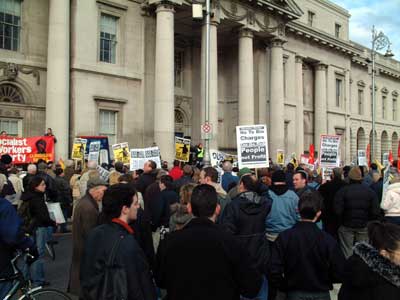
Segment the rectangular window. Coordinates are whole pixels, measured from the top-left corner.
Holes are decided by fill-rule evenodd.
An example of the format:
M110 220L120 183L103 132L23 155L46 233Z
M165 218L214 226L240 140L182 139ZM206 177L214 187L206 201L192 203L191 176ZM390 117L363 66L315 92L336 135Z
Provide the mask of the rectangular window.
M314 12L308 11L308 24L309 26L313 26L315 14Z
M19 47L19 40L21 24L21 0L0 0L0 48L14 51L18 51Z
M104 110L100 110L99 113L99 135L104 135L108 137L110 145L115 144L117 141L117 113L116 111Z
M335 36L336 38L340 38L341 34L341 25L339 24L335 24Z
M336 78L336 107L340 107L342 102L343 92L343 80L338 78Z
M178 87L183 87L183 70L184 56L184 52L182 51L175 51L174 58L174 72L175 86Z
M283 66L283 80L284 94L284 98L286 98L287 94L287 86L286 82L287 78L287 65L286 61L284 61Z
M117 17L105 14L101 14L100 25L100 61L115 64L116 62L116 58L117 36L117 27L118 19Z
M0 132L2 131L6 131L8 136L18 136L19 132L18 127L18 120L6 119L0 119Z
M361 89L359 89L358 92L358 114L361 115L363 114L363 109L364 95L364 91Z
M385 119L386 119L386 98L387 98L386 96L382 96L382 118Z
M393 114L392 118L393 116L393 121L397 121L397 99L393 99L392 114Z

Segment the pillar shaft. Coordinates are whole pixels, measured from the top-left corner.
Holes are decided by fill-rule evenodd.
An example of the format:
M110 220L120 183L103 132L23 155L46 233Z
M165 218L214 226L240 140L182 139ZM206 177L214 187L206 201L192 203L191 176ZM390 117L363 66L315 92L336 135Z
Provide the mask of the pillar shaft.
M210 79L209 86L210 90L209 105L209 114L208 118L209 122L212 126L213 136L209 144L211 149L218 149L218 59L217 36L217 28L218 22L212 21L210 25ZM206 45L206 28L205 23L202 28L201 60L201 121L202 125L206 120L205 111L205 71L206 65L205 61ZM201 130L199 128L195 130Z
M239 107L238 111L239 115L239 125L250 125L254 124L254 76L253 45L253 34L251 30L247 29L241 29L239 35L239 64L238 62L239 70L238 74L239 84Z
M305 150L304 146L304 115L303 92L303 58L300 56L295 56L295 74L296 86L295 93L296 91L297 109L296 113L297 115L296 133L297 139L297 155L301 155Z
M175 129L174 108L174 9L172 5L164 4L159 4L156 11L156 51L155 74L155 94L154 117L154 137L156 142L160 149L163 160L171 162L175 157L174 134Z
M327 65L323 64L319 64L315 66L315 91L314 114L314 142L316 149L319 149L320 141L320 135L327 134L327 92L326 75Z
M270 93L270 125L269 136L270 146L269 144L270 155L274 155L278 149L286 150L284 148L284 89L283 54L283 41L279 39L274 39L271 43L271 58Z
M70 47L70 0L51 0L49 3L49 20L48 43L47 74L46 101L46 127L51 127L57 138L56 149L56 157L66 159L69 157L68 149L69 143L69 87Z

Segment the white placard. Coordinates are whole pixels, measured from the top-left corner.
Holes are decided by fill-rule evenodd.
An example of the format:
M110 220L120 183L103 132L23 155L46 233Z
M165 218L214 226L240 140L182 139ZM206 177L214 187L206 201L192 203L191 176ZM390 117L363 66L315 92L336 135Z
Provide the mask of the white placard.
M66 221L62 212L62 210L59 202L46 202L47 208L51 219L57 223L58 224L62 224L66 222Z
M389 186L390 182L390 167L388 166L386 166L386 168L384 172L383 181L382 197L381 201L383 201L385 199L387 190Z
M382 163L383 161L383 166L387 167L385 166L389 165L389 154L390 153L386 152L381 156L383 156Z
M268 149L267 130L266 125L247 125L243 126L236 126L237 141L238 161L240 169L245 167L252 168L260 168L269 167L269 156Z
M101 146L100 141L92 141L89 146L89 150L88 161L94 161L98 162L100 149Z
M98 166L97 169L98 173L99 171L100 176L104 181L108 182L109 177L110 173L109 171L104 168L100 166Z
M215 167L216 166L220 166L220 165L224 160L233 158L233 160L232 164L235 164L233 163L237 162L237 156L235 155L230 154L213 149L210 149L210 154L211 166Z
M130 149L130 170L132 171L140 169L143 169L145 162L149 160L153 160L157 164L157 168L161 168L160 151L158 147L149 147L147 148L142 148Z
M341 137L337 135L321 135L320 141L319 162L321 167L331 168L340 166L340 145Z
M364 150L358 150L358 165L361 166L368 166L367 158L366 155L366 151Z

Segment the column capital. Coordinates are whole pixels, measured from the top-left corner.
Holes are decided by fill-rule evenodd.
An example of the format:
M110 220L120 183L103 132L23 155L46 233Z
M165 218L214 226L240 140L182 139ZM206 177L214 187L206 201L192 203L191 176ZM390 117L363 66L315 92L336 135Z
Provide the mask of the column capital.
M319 62L314 65L315 66L315 70L318 71L326 71L326 70L328 66L328 65L321 62Z
M175 13L174 5L170 3L161 1L161 2L158 3L156 9L156 13L161 12L170 12Z
M273 48L282 48L284 43L286 43L286 40L282 38L277 37L270 39L270 47Z
M252 38L254 37L253 31L250 29L245 27L241 27L239 30L239 38L245 37Z
M297 54L295 56L295 63L297 63L302 64L305 57Z

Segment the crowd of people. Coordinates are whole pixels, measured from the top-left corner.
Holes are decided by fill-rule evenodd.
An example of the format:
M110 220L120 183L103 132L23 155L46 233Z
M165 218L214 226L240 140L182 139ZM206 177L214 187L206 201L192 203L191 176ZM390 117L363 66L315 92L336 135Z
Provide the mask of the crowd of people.
M256 170L234 168L231 161L224 161L220 169L175 161L172 168L157 168L155 161L147 161L142 170L131 171L119 161L112 165L108 179L102 177L95 161L86 162L84 170L75 170L73 161L67 161L65 167L45 162L29 165L25 176L21 179L9 156L2 155L0 167L0 277L4 277L11 272L10 261L16 248L29 251L38 257L30 266L28 275L34 285L46 285L43 259L46 243L51 242L54 231L70 232L66 224L57 224L50 216L45 202L59 202L65 218L72 220L72 258L68 288L68 292L84 299L155 299L184 300L258 299L321 300L329 299L334 284L341 284L338 300L377 299L400 299L400 175L397 168L391 167L390 186L384 190L383 173L374 163L369 167L351 166L333 169L331 178L325 181L316 170L309 170L307 165L272 165L268 168ZM7 286L0 282L0 298Z

